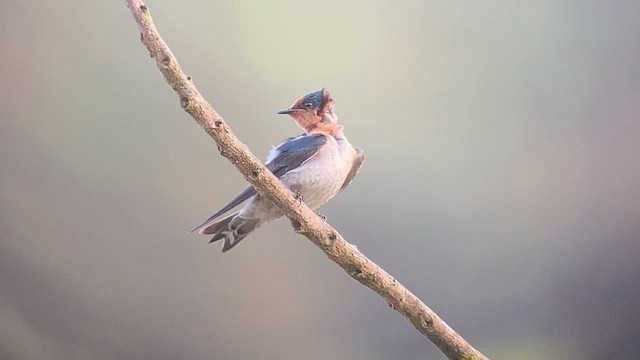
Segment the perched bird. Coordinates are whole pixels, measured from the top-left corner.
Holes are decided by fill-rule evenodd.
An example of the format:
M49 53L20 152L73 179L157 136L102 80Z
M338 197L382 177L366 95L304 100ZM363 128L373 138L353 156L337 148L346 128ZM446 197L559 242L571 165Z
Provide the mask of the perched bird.
M301 135L290 138L271 150L264 165L284 184L312 209L316 209L327 202L351 182L364 161L364 153L361 149L355 148L349 143L343 132L343 126L337 124L334 102L327 90L323 89L304 96L295 101L291 107L277 113L290 115L305 132ZM212 242L224 239L222 253L230 250L251 232L260 226L285 215L272 202L259 195L253 187L249 186L229 203L192 231L199 230L199 234L213 234ZM243 208L214 223L210 223L247 200Z

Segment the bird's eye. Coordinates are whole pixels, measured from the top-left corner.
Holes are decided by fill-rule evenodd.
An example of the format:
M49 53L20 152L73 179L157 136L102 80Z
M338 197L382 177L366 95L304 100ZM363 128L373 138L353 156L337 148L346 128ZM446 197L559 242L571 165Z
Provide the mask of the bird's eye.
M306 102L303 104L304 108L308 109L312 108L313 104L310 102Z

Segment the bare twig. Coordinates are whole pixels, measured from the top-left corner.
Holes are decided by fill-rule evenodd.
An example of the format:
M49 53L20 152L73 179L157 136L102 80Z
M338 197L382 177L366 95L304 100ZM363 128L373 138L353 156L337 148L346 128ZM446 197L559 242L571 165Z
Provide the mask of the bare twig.
M220 153L230 161L256 189L260 194L274 202L296 226L296 230L304 235L325 252L327 256L341 267L353 278L376 292L393 308L410 321L417 329L437 346L450 359L488 359L477 351L420 300L389 274L344 240L342 236L332 227L319 219L317 215L305 205L299 202L255 156L251 154L248 148L236 138L222 118L200 94L189 78L182 71L176 59L155 28L147 7L141 0L125 0L127 5L139 27L141 39L166 81L178 95L181 107L190 114L203 129L216 141Z

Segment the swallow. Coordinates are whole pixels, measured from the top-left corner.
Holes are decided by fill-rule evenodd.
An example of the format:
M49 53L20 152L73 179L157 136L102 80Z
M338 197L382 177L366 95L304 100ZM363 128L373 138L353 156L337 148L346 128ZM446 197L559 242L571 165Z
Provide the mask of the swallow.
M343 132L343 126L338 124L338 118L335 112L335 103L327 90L323 89L304 96L296 100L291 107L277 112L291 116L297 125L304 130L303 134L289 138L269 152L265 165L281 182L309 207L315 210L326 203L351 183L364 161L364 152L350 144ZM261 196L253 187L249 186L221 209L191 231L199 230L200 234L213 235L210 243L223 240L222 253L227 252L258 227L284 216L283 212L269 200ZM215 222L219 218L246 201L241 209Z

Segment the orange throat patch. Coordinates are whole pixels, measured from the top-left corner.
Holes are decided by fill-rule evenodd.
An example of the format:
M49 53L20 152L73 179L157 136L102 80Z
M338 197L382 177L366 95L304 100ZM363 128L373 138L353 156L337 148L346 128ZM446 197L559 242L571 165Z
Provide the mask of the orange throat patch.
M317 122L319 123L311 124L304 129L309 133L322 133L334 136L343 129L343 125L333 124L326 124L321 122Z

